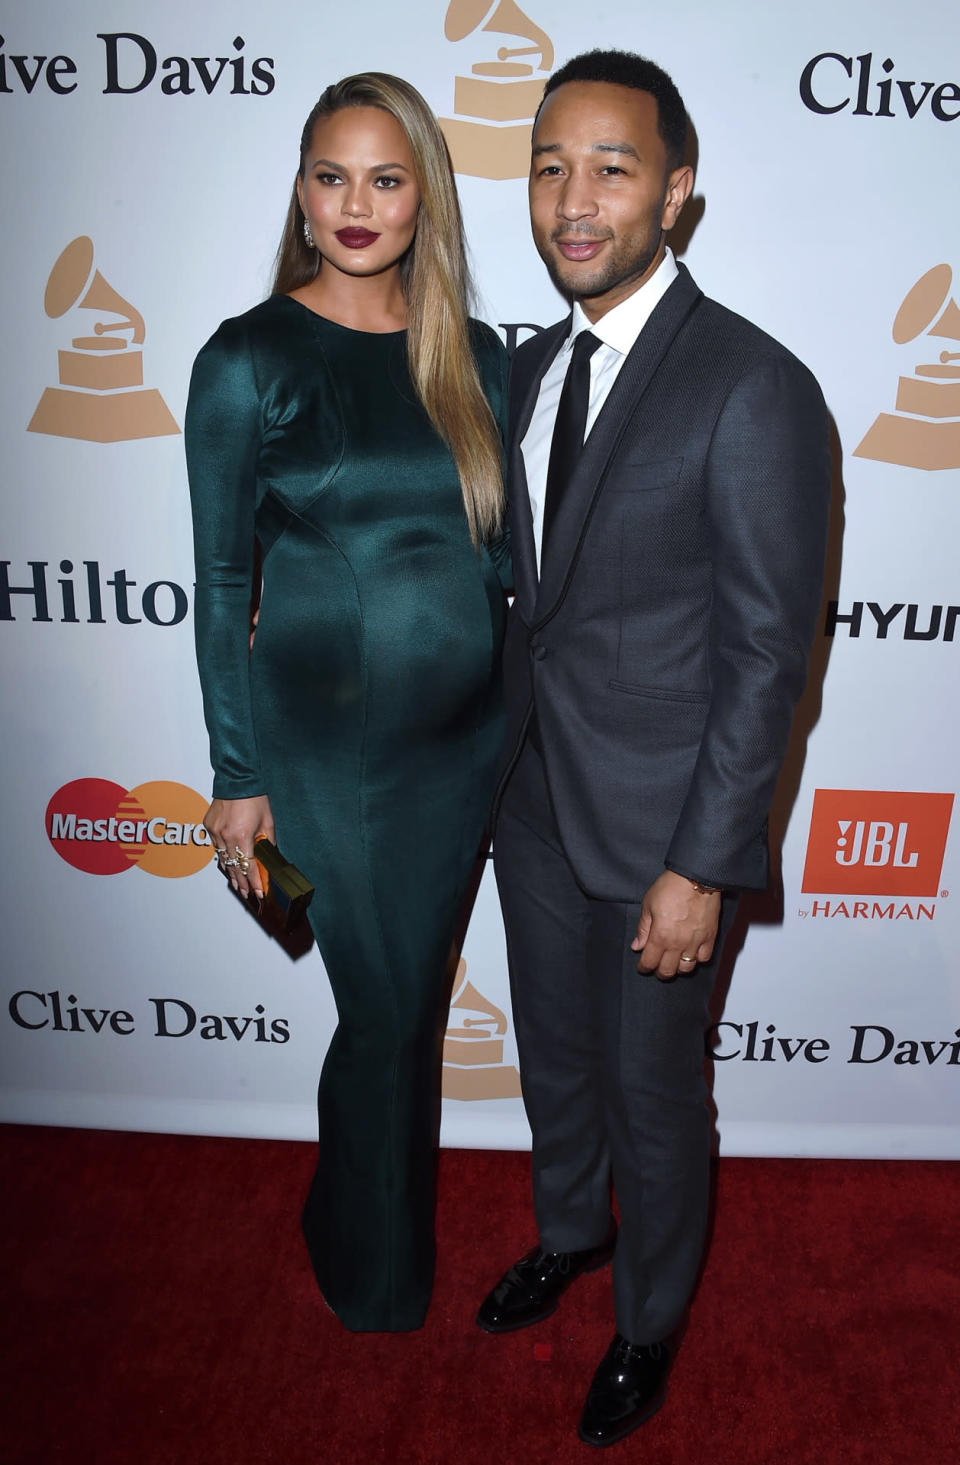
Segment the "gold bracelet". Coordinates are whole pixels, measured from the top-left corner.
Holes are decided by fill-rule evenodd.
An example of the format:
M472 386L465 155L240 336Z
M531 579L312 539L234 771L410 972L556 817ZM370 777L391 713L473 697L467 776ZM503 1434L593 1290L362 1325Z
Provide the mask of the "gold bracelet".
M711 895L721 893L721 888L717 887L710 887L688 877L686 877L696 893L703 895Z

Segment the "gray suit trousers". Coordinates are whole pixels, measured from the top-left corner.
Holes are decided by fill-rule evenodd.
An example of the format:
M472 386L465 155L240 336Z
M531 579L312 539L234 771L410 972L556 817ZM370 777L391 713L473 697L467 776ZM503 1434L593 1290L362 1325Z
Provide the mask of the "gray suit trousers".
M600 1244L610 1232L612 1184L621 1218L613 1269L616 1329L636 1344L665 1340L680 1323L697 1278L708 1217L710 1124L703 1067L709 1000L722 941L736 902L725 899L720 935L713 961L669 982L638 973L631 946L641 906L590 899L576 882L557 832L540 755L528 739L503 795L496 826L494 860L505 924L513 1006L525 1105L533 1136L534 1205L541 1247L549 1251L574 1251ZM661 871L639 872L645 890Z

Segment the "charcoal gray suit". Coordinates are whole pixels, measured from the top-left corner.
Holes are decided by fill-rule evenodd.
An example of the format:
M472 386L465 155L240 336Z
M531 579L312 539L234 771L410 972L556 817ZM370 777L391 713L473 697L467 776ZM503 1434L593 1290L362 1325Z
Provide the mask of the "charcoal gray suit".
M611 1173L622 1213L613 1279L618 1330L635 1343L662 1341L681 1319L699 1264L706 1215L709 1129L702 1066L707 1007L720 945L711 962L669 982L638 974L630 946L644 893L665 867L731 892L764 886L768 877L766 817L806 668L821 591L830 481L826 412L818 386L804 366L762 331L702 295L683 266L631 349L590 432L552 526L539 577L521 445L535 407L542 377L569 332L569 319L527 341L515 355L511 380L510 509L516 595L506 641L507 754L497 802L494 850L505 921L525 1101L534 1136L534 1197L542 1247L565 1252L599 1244L608 1230ZM728 928L736 895L725 899L720 937Z

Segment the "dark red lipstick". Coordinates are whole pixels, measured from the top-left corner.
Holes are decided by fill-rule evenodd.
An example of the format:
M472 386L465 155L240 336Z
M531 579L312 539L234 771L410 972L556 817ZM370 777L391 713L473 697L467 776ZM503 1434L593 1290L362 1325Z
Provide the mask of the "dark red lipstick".
M350 227L337 231L335 236L341 244L348 248L355 249L360 249L368 246L374 242L380 237L379 233L372 232L363 228Z

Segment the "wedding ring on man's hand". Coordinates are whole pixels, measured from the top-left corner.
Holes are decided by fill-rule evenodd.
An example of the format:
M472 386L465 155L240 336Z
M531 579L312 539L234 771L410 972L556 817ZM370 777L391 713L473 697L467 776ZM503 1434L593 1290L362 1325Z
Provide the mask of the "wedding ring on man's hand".
M696 958L681 953L679 960L682 963L696 964Z
M235 854L236 858L228 862L229 863L236 866L245 877L248 873L250 861L250 856L246 855L239 847L235 847Z

